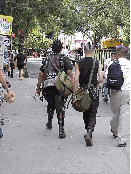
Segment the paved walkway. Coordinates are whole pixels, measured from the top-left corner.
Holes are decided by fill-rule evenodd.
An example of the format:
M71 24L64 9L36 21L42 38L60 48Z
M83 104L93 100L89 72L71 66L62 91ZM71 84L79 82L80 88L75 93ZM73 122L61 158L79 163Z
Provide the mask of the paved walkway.
M16 98L15 102L11 105L5 102L3 104L0 109L5 119L6 116L5 125L1 125L2 130L3 128L4 135L0 142L0 174L67 174L130 174L130 132L128 129L127 136L127 146L121 148L117 146L117 141L113 137L110 131L110 125L109 123L112 115L109 103L103 103L100 96L100 105L98 109L97 118L97 122L93 136L93 147L86 147L83 135L86 133L83 122L82 115L81 113L77 112L69 105L69 108L66 112L65 125L66 139L59 139L58 134L58 125L57 121L56 114L54 115L53 124L53 130L48 130L45 125L47 120L46 107L46 103L39 102L41 100L36 101L31 97L35 91L37 80L36 78L25 78L21 81L16 77L18 70L15 70L15 76L13 79L9 79L12 85L11 90L16 94ZM129 121L126 125L129 126Z

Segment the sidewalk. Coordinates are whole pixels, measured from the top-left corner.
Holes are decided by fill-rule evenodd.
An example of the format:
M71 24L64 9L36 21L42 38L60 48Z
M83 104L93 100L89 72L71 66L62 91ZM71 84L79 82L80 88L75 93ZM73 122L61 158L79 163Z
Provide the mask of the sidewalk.
M100 95L100 105L98 109L97 118L97 122L93 136L93 147L86 147L85 142L83 137L86 132L84 128L84 125L81 113L77 112L69 104L69 109L66 111L65 124L66 139L59 139L58 134L58 125L56 116L56 112L53 120L53 126L52 130L48 130L45 125L47 120L46 107L45 103L40 102L40 100L36 101L33 99L31 95L34 95L37 82L37 78L25 78L21 81L16 77L18 70L15 70L15 75L14 79L8 78L12 85L11 90L15 93L16 97L15 103L11 104L4 102L0 109L1 111L10 121L5 120L5 125L2 126L0 125L3 130L4 134L3 138L0 141L0 174L67 174L130 174L130 130L128 130L127 143L126 147L117 147L117 141L113 137L110 131L110 125L109 125L112 114L111 112L109 103L103 103Z

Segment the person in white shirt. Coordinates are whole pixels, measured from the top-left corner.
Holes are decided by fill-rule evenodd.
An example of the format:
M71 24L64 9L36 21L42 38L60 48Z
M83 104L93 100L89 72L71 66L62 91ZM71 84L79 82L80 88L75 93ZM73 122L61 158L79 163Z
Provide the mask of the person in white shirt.
M113 51L111 54L111 58L106 59L104 66L105 67L104 70L105 74L104 72L105 81L105 85L107 82L108 66L109 67L113 62L113 61L116 57L116 52ZM105 102L109 101L108 100L109 89L105 86L104 89L105 93L104 94L103 101Z
M110 119L111 131L112 132L114 137L117 138L119 147L124 147L126 144L126 136L128 128L129 128L128 123L130 119L129 116L130 118L130 61L125 58L128 48L123 45L116 46L117 58L121 67L122 73L123 71L124 82L121 88L121 90L111 90L111 95L110 99L111 105L111 109L113 113L113 116L111 120Z

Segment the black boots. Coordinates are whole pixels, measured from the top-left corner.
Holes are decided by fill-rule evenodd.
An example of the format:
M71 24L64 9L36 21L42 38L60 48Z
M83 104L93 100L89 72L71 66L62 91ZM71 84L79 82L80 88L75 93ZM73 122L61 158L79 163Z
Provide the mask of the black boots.
M65 138L66 136L65 132L64 131L64 116L61 115L63 114L58 114L60 115L57 115L59 127L59 137L61 138ZM47 127L50 131L52 128L52 124L53 114L55 113L51 112L48 112L48 122L46 124Z
M86 133L84 136L86 142L86 146L93 146L92 139L92 129L90 127L87 131L87 135Z
M59 128L59 138L65 138L66 136L65 132L64 131L64 116L58 116L58 120Z
M50 131L52 128L52 124L53 114L48 114L48 122L46 124L47 127Z

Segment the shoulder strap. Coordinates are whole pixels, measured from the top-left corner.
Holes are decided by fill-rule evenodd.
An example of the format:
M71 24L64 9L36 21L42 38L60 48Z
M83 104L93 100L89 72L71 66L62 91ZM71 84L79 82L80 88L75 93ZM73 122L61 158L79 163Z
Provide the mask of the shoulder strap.
M52 63L53 68L54 67L57 72L61 71L55 66L54 65L50 58L49 58L51 63Z
M93 61L93 66L92 67L90 76L88 86L89 89L90 87L92 78L94 71L96 60Z

